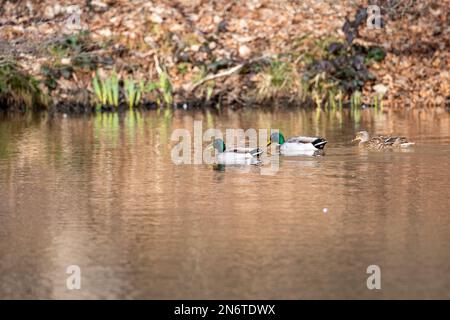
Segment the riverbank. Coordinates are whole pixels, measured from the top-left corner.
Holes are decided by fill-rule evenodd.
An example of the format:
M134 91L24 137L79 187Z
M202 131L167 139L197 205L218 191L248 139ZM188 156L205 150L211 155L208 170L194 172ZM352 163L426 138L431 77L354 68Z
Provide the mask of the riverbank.
M367 17L359 6L366 7L368 3L363 1L356 4L308 1L297 2L260 0L242 4L231 1L216 3L197 1L180 1L176 3L137 1L47 1L41 4L5 1L0 10L0 108L22 110L33 107L73 113L132 108L152 109L169 106L186 109L205 108L280 106L286 107L317 106L328 108L371 106L448 106L450 102L449 68L450 56L448 0L433 5L430 1L406 4L396 1L380 2L383 29L367 29Z

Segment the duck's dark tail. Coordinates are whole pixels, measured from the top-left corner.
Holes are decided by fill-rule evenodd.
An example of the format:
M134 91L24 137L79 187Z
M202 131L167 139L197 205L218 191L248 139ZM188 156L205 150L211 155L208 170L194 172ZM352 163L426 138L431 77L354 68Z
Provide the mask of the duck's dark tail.
M259 155L263 153L263 150L259 148L255 148L257 149L250 150L250 154L253 156L259 157Z
M313 146L318 149L323 149L327 143L328 142L324 139L322 138L319 138L315 139L312 143Z

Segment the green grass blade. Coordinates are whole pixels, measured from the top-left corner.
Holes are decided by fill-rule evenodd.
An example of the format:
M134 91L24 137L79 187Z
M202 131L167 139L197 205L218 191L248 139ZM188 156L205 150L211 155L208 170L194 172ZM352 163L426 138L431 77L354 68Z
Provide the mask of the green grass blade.
M108 104L111 106L113 106L114 103L113 96L112 82L111 78L109 78L106 80L107 90L107 96Z
M112 95L113 105L116 107L118 107L119 103L119 79L114 69L111 79L112 83Z
M93 78L93 87L95 95L98 101L101 102L102 98L102 91L99 83L98 76L99 75L95 75Z

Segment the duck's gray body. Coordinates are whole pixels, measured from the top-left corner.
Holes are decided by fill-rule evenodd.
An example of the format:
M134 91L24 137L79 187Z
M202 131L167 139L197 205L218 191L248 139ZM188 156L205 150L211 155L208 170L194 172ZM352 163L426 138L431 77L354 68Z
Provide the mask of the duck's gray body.
M217 162L220 164L256 164L260 162L259 155L262 154L262 150L258 148L233 148L220 153L217 156Z
M263 151L258 148L252 148L238 147L227 149L225 144L222 139L215 139L209 147L213 147L216 151L216 164L233 165L260 164L259 156Z
M284 143L280 147L280 153L282 154L303 153L301 152L315 151L322 150L327 142L325 139L318 137L311 137L300 136L296 137L291 137Z

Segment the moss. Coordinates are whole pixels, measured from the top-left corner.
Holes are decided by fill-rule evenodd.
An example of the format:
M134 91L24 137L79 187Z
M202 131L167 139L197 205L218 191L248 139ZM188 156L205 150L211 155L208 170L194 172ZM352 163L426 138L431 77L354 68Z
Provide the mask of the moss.
M178 64L177 65L177 73L181 75L186 75L188 73L190 66L188 63L182 62Z
M43 93L39 87L39 82L37 79L23 71L18 64L12 61L0 61L0 108L5 109L17 109L21 110L36 109L45 109L48 104L48 97Z

